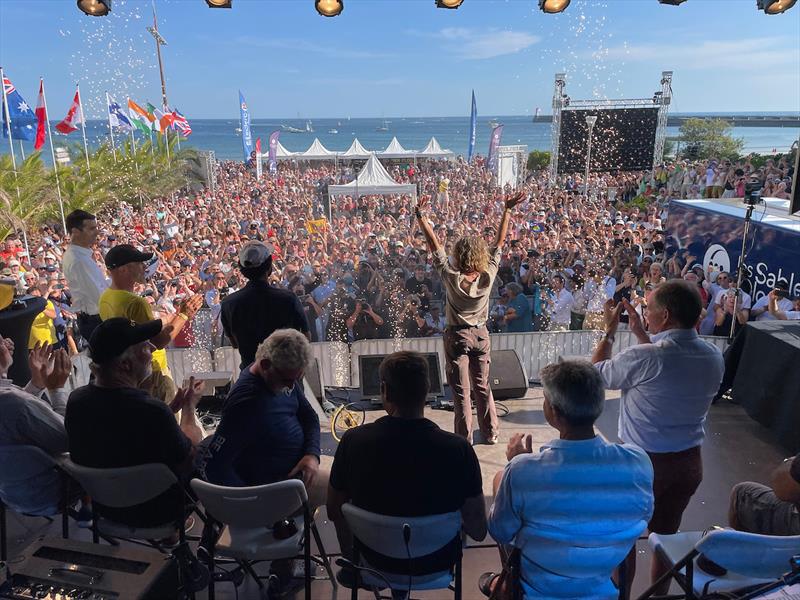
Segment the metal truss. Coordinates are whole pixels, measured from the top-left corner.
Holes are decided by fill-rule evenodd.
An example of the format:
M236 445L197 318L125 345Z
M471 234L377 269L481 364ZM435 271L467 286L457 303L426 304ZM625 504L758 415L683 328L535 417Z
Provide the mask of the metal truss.
M671 102L672 90L671 86L673 71L662 71L661 87L661 91L655 93L654 100L658 99L658 117L654 148L653 163L653 169L663 162L664 147L667 135L668 113Z
M569 100L564 94L564 89L566 81L566 73L556 73L555 78L554 92L552 103L553 113L551 127L551 155L549 169L549 187L555 186L558 172L558 162L561 124L561 114L565 101L569 104Z

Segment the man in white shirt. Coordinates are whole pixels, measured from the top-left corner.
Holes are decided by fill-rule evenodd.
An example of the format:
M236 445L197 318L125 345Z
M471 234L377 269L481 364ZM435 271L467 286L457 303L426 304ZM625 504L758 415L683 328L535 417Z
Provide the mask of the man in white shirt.
M800 320L800 296L796 296L790 301L791 303L789 310L782 310L778 303L779 299L777 294L777 290L773 290L768 294L769 302L769 312L776 320Z
M565 288L563 276L557 274L552 277L553 297L547 296L544 298L548 305L550 322L548 330L553 331L565 331L569 329L571 318L571 311L575 301L573 295Z
M776 312L781 312L785 313L792 310L793 305L792 301L788 298L788 283L784 278L776 282L774 291L776 298L775 306ZM758 299L751 309L750 315L754 317L756 321L776 320L778 318L769 310L770 300L770 296L768 294Z
M72 305L77 313L77 322L80 333L87 342L94 330L101 321L98 304L100 296L110 283L93 258L93 248L98 236L96 217L86 211L78 209L71 212L66 218L66 226L72 241L64 254L62 265L72 296Z
M623 442L637 445L648 453L654 468L654 513L647 528L653 533L675 534L680 526L682 515L702 479L702 462L700 450L705 435L704 424L709 407L720 386L724 372L724 363L720 349L700 339L695 329L702 308L699 292L684 281L669 281L655 288L645 310L651 336L644 329L642 320L631 304L625 301L615 307L612 300L606 304L606 334L599 342L592 359L600 371L607 389L621 389L619 436ZM631 331L640 343L610 356L622 309L627 312ZM658 580L667 570L656 558L651 565L652 582ZM635 555L628 560L629 571L635 569Z

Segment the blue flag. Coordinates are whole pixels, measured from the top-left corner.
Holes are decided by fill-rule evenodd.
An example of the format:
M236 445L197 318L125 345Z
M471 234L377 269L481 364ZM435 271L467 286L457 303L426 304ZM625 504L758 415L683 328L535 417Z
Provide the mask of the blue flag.
M247 105L243 95L239 90L240 110L240 124L242 135L244 157L244 161L247 162L255 158L254 154L252 137L250 125L250 118Z
M37 120L34 112L31 108L24 100L8 78L4 74L3 79L4 90L8 105L8 116L10 116L10 126L12 139L34 141L36 137L36 128ZM3 136L8 138L8 129L9 129L5 107L2 107L3 121Z
M109 122L112 127L117 127L126 132L132 131L133 126L129 118L122 110L119 104L111 96L107 94L107 99L109 115Z
M497 163L497 150L500 144L504 127L504 125L497 125L492 131L487 159L487 167L494 173Z
M467 161L470 162L474 153L476 138L477 114L475 94L473 89L472 94L471 116L470 121L470 129Z

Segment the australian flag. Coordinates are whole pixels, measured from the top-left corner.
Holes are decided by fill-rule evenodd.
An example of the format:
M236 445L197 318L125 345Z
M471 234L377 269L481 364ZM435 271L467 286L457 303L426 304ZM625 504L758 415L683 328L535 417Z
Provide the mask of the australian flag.
M8 114L3 106L3 136L8 137L9 126L7 122L8 115L10 117L10 127L12 139L16 139L29 141L33 141L36 136L36 124L37 122L35 113L22 97L7 77L3 75L3 84L5 97L8 105Z

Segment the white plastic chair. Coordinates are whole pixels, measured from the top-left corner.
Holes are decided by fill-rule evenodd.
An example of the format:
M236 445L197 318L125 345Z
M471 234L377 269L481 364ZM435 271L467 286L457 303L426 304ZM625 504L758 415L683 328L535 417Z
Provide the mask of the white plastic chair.
M461 600L462 589L461 582L462 552L460 539L462 523L461 514L457 511L449 513L419 517L398 517L375 514L347 503L342 506L343 515L354 537L354 558L353 563L356 567L356 583L352 591L352 599L356 600L359 585L363 584L376 590L388 585L394 590L423 590L448 589L453 582L455 600ZM420 575L413 574L417 567L425 565L419 560L452 544L457 538L458 550L451 569ZM364 548L394 561L402 561L412 573L393 573L372 565L362 556ZM383 577L372 575L369 570L379 572Z
M294 558L302 554L305 566L305 599L310 600L311 584L311 561L320 562L325 568L335 591L337 586L329 561L309 508L306 490L302 482L295 479L265 485L248 487L228 487L216 485L194 478L190 484L209 517L221 523L223 527L219 538L209 550L213 572L215 556L237 560L262 590L264 584L252 568L252 562ZM273 534L272 526L278 522L292 517L297 527L296 533L287 539L277 539ZM321 555L319 561L311 556L311 534ZM213 576L209 588L209 600L214 598Z
M0 445L0 560L5 561L7 557L7 535L6 508L27 516L42 517L52 521L52 516L62 514L62 536L68 539L69 532L67 498L65 493L67 482L55 459L38 447L29 445Z
M653 597L653 590L663 581L673 578L684 591L687 598L695 598L707 592L719 592L739 590L746 587L770 583L789 571L792 556L800 553L800 536L768 536L726 529L710 531L705 537L701 532L684 532L671 535L650 534L649 542L652 549L670 567L670 571L640 596L640 600ZM707 573L697 566L696 559L700 554L728 571L726 575L716 576Z

